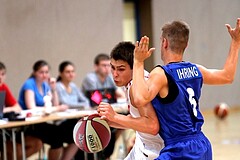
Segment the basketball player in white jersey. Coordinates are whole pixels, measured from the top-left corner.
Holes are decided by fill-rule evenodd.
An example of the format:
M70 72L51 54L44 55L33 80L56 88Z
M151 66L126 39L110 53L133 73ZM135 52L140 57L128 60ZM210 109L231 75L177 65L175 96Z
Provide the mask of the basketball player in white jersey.
M158 157L162 148L164 144L162 139L158 133L160 129L158 119L156 115L155 111L151 103L144 106L136 106L132 103L133 101L132 93L131 88L132 78L133 58L133 54L135 46L130 42L120 42L112 51L110 56L111 58L111 65L113 77L114 81L117 86L125 86L127 94L130 114L128 116L116 113L112 108L110 104L102 102L99 106L98 109L99 114L102 118L107 120L110 126L117 128L125 129L127 128L131 129L136 130L136 138L135 143L132 149L128 155L124 160L152 160ZM148 75L146 71L146 79Z

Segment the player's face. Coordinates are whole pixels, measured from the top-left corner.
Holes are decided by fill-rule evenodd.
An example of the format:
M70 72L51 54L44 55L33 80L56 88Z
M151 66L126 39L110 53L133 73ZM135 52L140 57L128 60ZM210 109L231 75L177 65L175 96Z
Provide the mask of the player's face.
M73 80L75 77L75 71L74 66L70 65L68 65L63 69L65 70L61 73L60 74L61 77L63 81L65 81L69 82L73 81Z
M42 66L38 71L34 72L34 75L37 81L40 82L48 81L49 77L49 68L46 64L46 66Z
M108 76L109 75L111 71L110 64L110 60L104 60L100 61L97 67L97 72L103 76Z
M122 86L126 86L132 78L132 70L127 62L122 60L117 60L111 59L111 70L115 84L120 87Z
M6 71L7 70L3 69L1 70L0 71L0 85L4 83L6 76Z

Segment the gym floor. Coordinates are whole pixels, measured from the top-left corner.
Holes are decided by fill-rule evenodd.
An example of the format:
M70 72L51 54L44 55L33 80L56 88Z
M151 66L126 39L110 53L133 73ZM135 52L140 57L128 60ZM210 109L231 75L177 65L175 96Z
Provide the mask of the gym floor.
M230 109L228 116L224 119L222 120L217 118L214 114L212 110L202 112L205 119L205 122L203 127L203 131L207 137L208 137L211 142L213 151L213 159L216 160L239 160L240 154L240 108L238 107L237 107L233 109ZM123 141L122 136L120 136L115 145L115 150L112 156L111 155L111 160L113 160L117 159L119 148ZM127 130L124 137L128 139L131 134L131 136L133 135L131 130ZM29 158L29 160L36 160L38 156L37 154Z
M213 159L216 160L239 160L240 154L240 108L238 107L237 109L237 107L233 109L230 109L229 113L226 119L221 120L215 117L215 116L212 111L207 111L203 112L203 114L205 119L205 123L203 127L203 131L207 137L208 137L211 142L213 151Z

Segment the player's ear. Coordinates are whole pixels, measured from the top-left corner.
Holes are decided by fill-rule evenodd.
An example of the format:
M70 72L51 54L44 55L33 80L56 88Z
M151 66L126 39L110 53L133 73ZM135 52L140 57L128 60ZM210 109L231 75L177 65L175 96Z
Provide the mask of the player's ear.
M162 41L163 48L168 48L169 44L168 40L165 38L163 38Z

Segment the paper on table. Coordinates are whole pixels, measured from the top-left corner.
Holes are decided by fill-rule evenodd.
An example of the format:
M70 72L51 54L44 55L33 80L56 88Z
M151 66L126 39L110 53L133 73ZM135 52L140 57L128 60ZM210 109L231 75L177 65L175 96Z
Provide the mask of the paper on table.
M8 121L2 120L0 120L0 125L6 124L7 122Z

